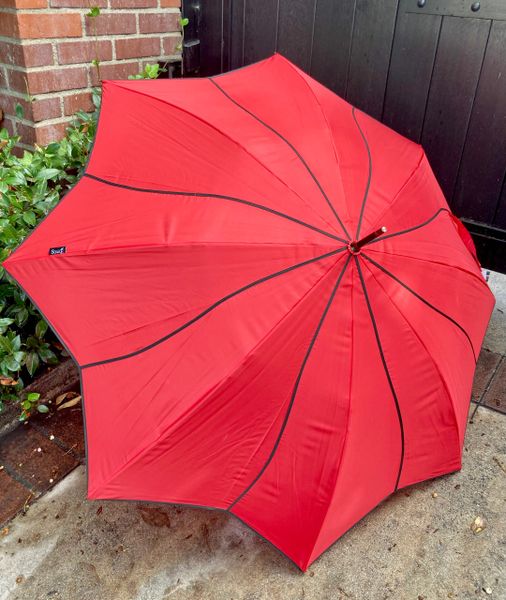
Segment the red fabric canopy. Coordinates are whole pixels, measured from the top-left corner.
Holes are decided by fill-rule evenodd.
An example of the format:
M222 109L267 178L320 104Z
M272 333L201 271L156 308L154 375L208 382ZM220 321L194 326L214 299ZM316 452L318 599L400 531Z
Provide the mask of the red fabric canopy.
M99 129L85 175L51 214L4 264L9 273L36 303L80 367L86 415L89 498L138 499L207 506L229 511L265 537L304 569L365 514L398 488L459 469L475 364L494 301L475 260L463 241L422 149L331 93L278 54L250 67L209 79L104 82Z

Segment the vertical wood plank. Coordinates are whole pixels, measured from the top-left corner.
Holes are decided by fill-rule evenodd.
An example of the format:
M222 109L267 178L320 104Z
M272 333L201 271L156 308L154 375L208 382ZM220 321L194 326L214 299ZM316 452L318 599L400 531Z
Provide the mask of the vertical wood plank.
M506 172L505 174L502 186L502 190L497 204L496 209L494 216L493 223L494 226L501 229L506 230ZM503 272L506 272L506 253L503 259Z
M386 92L383 116L383 122L414 141L419 142L421 135L425 111L442 20L442 16L412 14L401 10L407 4L402 2L398 17Z
M452 200L461 155L463 150L467 128L482 64L490 26L490 21L475 19L467 19L452 17L443 17L443 21L422 134L422 143L448 202ZM465 40L465 43L457 43L457 40Z
M274 53L276 48L277 27L278 17L278 0L244 0L246 4L245 9L244 52L244 64L249 64L268 57Z
M350 64L350 70L347 91L347 99L356 106L376 118L381 118L395 24L398 0L357 0Z
M243 66L243 50L245 23L245 6L246 0L229 0L231 13L230 18L229 41L228 40L229 50L229 69L235 69Z
M493 223L501 193L506 167L506 71L505 67L506 49L506 21L495 21L492 26L477 91L472 111L453 203L455 211L462 216L487 223Z
M305 71L309 71L311 59L311 52L313 39L314 13L316 0L279 0L279 16L277 38L277 51L286 57Z
M222 0L207 0L201 3L200 36L200 41L201 47L200 51L201 59L201 68L200 72L202 76L208 76L217 74L221 72L222 56L222 23L223 11Z
M350 56L355 8L355 0L342 0L338 3L334 0L318 0L316 8L312 54L310 69L310 74L323 84L341 96L345 96Z

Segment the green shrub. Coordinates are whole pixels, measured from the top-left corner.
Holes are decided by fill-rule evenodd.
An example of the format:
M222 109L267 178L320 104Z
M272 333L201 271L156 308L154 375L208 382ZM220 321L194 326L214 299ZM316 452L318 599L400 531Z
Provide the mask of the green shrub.
M36 225L58 202L65 193L78 179L85 166L95 133L101 96L99 91L94 91L93 98L95 109L93 113L76 112L74 121L61 141L42 147L37 146L34 152L25 152L20 158L12 151L20 138L9 136L7 129L0 129L0 264L17 247ZM43 366L57 364L61 356L67 354L38 311L0 265L0 412L5 401L19 401L21 412L20 420L26 420L35 409L47 413L47 407L39 403L39 394L33 393L24 398L19 396L26 380L31 380ZM146 65L141 74L131 77L135 79L156 79L165 69L156 64ZM21 106L17 105L16 112L19 117L23 117Z
M43 147L36 146L33 152L25 151L20 158L12 151L20 138L10 136L5 128L0 131L0 262L6 259L38 223L56 204L62 196L77 180L85 165L95 132L100 97L97 92L94 96L95 112L91 114L79 112L62 140ZM5 271L0 266L0 411L5 400L16 400L27 379L31 379L43 366L57 364L64 351L37 310ZM21 406L21 420L30 415L30 402L24 399Z

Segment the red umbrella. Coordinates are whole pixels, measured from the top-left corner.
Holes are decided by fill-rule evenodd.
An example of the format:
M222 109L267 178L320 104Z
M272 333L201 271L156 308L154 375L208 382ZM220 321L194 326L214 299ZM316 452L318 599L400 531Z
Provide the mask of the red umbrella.
M79 183L5 263L7 271L36 303L79 365L85 402L90 499L138 499L205 506L229 511L266 538L304 569L365 514L398 488L459 469L476 359L494 302L475 259L464 242L421 148L349 105L277 54L267 60L223 76L205 79L104 82L100 122L91 158Z

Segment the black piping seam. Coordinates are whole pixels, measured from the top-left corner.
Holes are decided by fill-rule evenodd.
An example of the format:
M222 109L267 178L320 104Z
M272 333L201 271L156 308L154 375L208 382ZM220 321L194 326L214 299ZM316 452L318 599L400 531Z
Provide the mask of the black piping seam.
M350 239L350 236L344 224L338 215L333 205L328 197L319 181L314 174L305 160L295 147L282 135L276 130L231 97L224 89L219 86L213 78L209 78L209 80L219 91L235 105L253 118L286 143L290 149L294 152L316 184L346 236Z
M129 353L115 357L82 365L81 368L84 369L127 359L145 352L155 347L171 338L186 328L198 321L225 302L255 286L299 268L303 267L309 264L325 259L342 252L348 247L342 247L335 250L318 256L296 264L256 280L234 291L223 297L208 307L203 311L185 323L174 330L144 347Z
M365 135L363 131L358 122L355 112L356 111L355 107L352 107L352 115L358 129L365 145L367 151L368 159L368 178L365 190L360 213L356 232L355 239L358 240L360 233L362 222L366 204L368 197L372 176L372 158L369 145Z
M397 396L390 374L386 361L383 350L376 321L369 298L362 271L358 258L355 255L355 260L358 272L367 306L371 319L380 356L383 366L394 400L400 429L401 445L401 451L399 468L397 478L395 483L394 492L398 489L400 479L402 471L404 459L405 445L404 429L402 415Z
M450 213L449 209L445 208L440 208L435 214L425 221L417 225L407 229L396 232L390 233L392 234L383 235L370 242L369 245L382 241L386 240L386 239L409 233L425 226L431 223L441 212L445 212Z
M303 360L293 388L292 395L286 411L284 419L274 445L269 456L259 472L253 480L233 502L228 506L227 511L229 511L249 492L262 476L271 462L277 450L288 422L296 397L303 374L313 348L335 296L345 272L352 256L350 253L341 271L313 335Z
M262 210L296 223L337 241L347 244L348 241L335 235L307 223L289 215L250 201L230 196L211 193L167 190L146 188L137 187L118 183L107 180L89 173L84 173L83 176L88 178L110 186L142 193L149 193L165 195L194 197L201 198L210 198L221 199L238 203Z
M388 270L380 264L368 256L364 254L363 257L403 287L423 303L455 325L466 337L469 343L476 364L477 361L477 357L470 337L464 328L456 321L451 317L433 305Z

